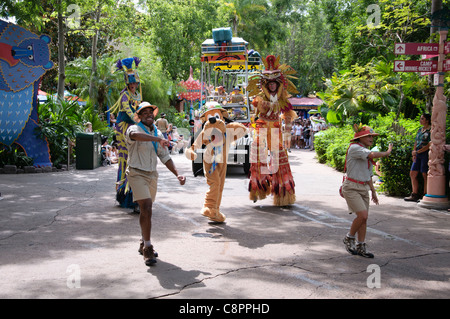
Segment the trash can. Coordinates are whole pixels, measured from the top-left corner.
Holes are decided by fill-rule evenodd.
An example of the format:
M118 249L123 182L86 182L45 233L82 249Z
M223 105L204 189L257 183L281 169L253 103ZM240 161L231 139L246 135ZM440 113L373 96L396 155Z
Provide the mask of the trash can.
M76 169L94 169L100 166L101 160L101 137L100 133L96 132L92 133L80 133L82 132L76 134Z

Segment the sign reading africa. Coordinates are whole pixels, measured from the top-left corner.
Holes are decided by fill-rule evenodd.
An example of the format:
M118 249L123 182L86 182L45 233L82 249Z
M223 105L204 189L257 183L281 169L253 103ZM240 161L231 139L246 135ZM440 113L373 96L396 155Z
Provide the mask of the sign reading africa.
M439 53L439 43L396 43L395 46L394 53L398 55L417 55L428 54L426 55L435 54ZM450 42L447 42L444 47L444 53L446 54L450 53Z

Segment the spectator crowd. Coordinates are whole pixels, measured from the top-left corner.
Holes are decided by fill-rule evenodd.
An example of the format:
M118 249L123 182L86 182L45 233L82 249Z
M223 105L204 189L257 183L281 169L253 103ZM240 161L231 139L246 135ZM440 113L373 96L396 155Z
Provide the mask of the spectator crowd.
M307 149L314 150L314 135L321 131L326 130L328 126L323 118L319 115L316 116L312 116L307 119L303 118L299 118L295 120L290 132L291 136L290 137L291 142L288 151L290 152L291 147L297 149ZM288 133L288 129L286 132L286 124L283 120L283 132Z

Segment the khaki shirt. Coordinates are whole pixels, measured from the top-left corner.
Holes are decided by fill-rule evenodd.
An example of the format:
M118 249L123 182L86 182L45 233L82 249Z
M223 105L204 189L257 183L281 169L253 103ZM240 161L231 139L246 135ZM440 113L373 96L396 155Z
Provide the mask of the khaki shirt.
M373 166L371 162L368 158L368 156L372 151L357 144L352 144L348 150L346 168L348 177L357 181L366 182L370 180L373 174Z
M155 147L151 141L135 141L130 138L130 133L133 132L146 133L143 129L136 125L131 125L127 130L125 136L126 143L128 151L128 156L127 165L130 167L146 171L156 171L157 163L157 158L158 156L163 164L164 164L171 159L170 154L167 148L161 146L158 142L157 153L155 151ZM164 138L161 132L158 129L158 137ZM147 128L150 133L155 133L148 128Z
M168 121L164 118L159 118L155 123L157 127L162 133L166 133L169 125Z

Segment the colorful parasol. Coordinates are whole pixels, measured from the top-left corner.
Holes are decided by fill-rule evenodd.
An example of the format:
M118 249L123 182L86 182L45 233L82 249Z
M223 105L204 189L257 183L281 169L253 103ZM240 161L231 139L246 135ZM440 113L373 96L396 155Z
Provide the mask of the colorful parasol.
M185 81L180 81L178 85L180 86L179 90L180 92L177 97L181 100L186 100L189 105L189 112L191 120L194 116L194 102L199 102L198 110L203 102L200 102L206 99L205 93L200 94L201 90L201 84L199 80L194 80L193 75L193 70L190 66L190 74L189 78ZM203 83L203 89L205 90L206 85Z
M193 102L201 100L200 99L201 84L200 81L196 80L193 79L193 70L191 66L190 68L190 74L189 78L185 81L180 81L179 84L180 87L182 92L179 93L179 99L181 100L183 99L189 102ZM206 98L204 94L203 93L202 98L202 100Z

